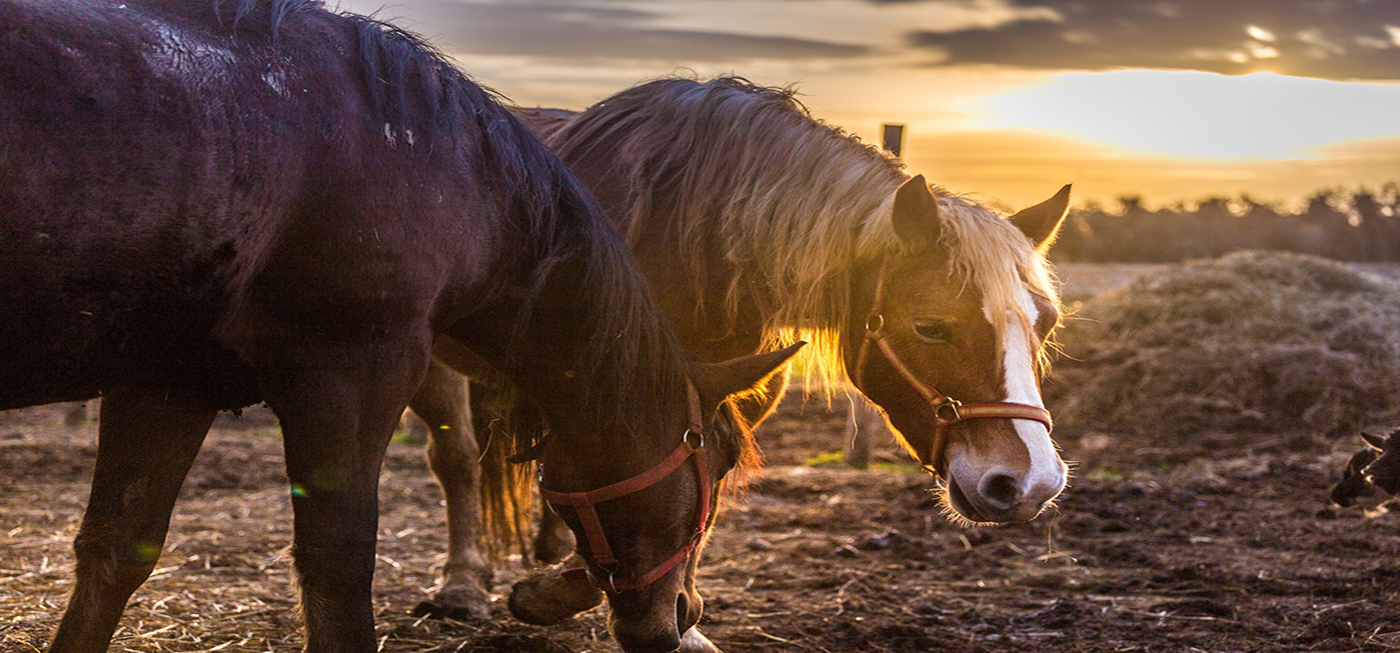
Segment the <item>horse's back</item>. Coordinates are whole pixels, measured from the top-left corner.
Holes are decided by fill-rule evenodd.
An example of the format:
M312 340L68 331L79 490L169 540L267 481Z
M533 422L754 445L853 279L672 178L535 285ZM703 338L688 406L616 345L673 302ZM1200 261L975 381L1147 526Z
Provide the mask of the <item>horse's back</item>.
M357 26L308 2L274 2L271 10L215 13L214 3L177 1L67 2L0 0L0 271L0 408L85 397L125 384L180 386L227 408L255 400L241 351L248 316L304 329L396 328L385 320L423 321L446 262L424 253L422 266L410 262L410 249L429 250L432 224L409 233L400 227L407 214L428 202L403 191L411 185L360 159L395 153L368 125L373 121L358 65ZM383 208L400 207L399 223L384 224ZM423 171L413 181L430 188L442 179Z
M306 74L305 67L282 61L263 39L228 34L210 5L202 2L39 2L32 0L0 0L0 125L6 141L0 155L0 199L8 231L44 231L50 238L67 237L70 230L99 230L87 237L107 241L129 255L143 253L142 236L178 223L182 246L205 231L230 224L257 208L263 215L287 205L307 166L307 149L327 135L316 133L317 123L306 118L316 101L290 94L291 75Z

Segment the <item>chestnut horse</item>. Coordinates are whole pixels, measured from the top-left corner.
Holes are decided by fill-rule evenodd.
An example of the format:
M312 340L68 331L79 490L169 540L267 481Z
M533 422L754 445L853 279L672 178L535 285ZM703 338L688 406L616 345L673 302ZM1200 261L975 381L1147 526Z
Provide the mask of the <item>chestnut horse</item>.
M812 118L788 90L756 86L727 76L707 82L665 78L623 91L576 115L556 110L524 111L622 229L684 343L703 359L717 360L803 339L810 341L808 367L832 388L849 381L883 409L900 440L923 465L942 479L947 513L957 520L1009 523L1034 518L1065 486L1066 468L1049 436L1050 422L1039 393L1047 339L1059 320L1058 300L1045 257L1068 207L1068 185L1049 200L1007 218L968 199L935 192L921 176L909 177L890 156ZM455 428L432 430L433 469L471 469L475 458L452 458L451 451L477 451L475 443L458 444L465 433ZM777 378L762 396L743 405L750 422L761 421L783 393L783 378ZM452 555L443 582L446 593L472 584ZM459 535L472 527L455 524L453 551L471 548ZM449 498L470 493L442 478ZM549 622L538 613L524 618Z
M265 401L281 420L294 521L293 549L309 652L368 653L377 650L371 601L380 461L405 404L423 379L434 340L452 339L511 382L522 395L516 415L548 424L549 434L538 446L545 488L571 494L620 484L649 490L621 493L605 505L575 504L595 524L580 531L597 563L609 547L613 577L646 586L613 598L615 638L629 651L670 650L699 616L699 602L688 572L719 480L744 454L744 433L720 406L726 396L761 382L791 351L714 365L688 363L621 238L569 171L520 121L414 37L369 18L332 14L312 0L82 0L0 0L0 379L0 409L103 396L98 453L90 499L76 541L76 581L51 651L105 651L128 599L156 566L178 490L217 412Z

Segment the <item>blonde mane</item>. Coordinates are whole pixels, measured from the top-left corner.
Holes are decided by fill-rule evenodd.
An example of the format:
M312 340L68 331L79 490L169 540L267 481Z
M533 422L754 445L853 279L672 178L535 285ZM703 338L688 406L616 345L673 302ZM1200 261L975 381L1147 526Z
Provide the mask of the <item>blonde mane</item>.
M614 144L616 165L609 171L629 188L624 211L612 216L635 248L645 229L661 227L674 240L699 294L712 271L705 267L708 252L722 253L728 283L721 325L732 325L745 296L762 309L764 347L782 347L806 339L802 355L809 378L815 375L830 392L847 380L842 350L843 329L855 312L869 309L851 305L854 266L904 254L891 226L891 197L908 176L892 156L810 116L791 90L757 86L734 76L705 81L667 78L632 87L587 109L553 135L550 145L567 160L584 160L604 143ZM984 292L998 333L1006 328L1006 319L1030 322L1015 297L1022 279L1037 293L1056 298L1046 262L1010 221L966 199L941 198L945 226L940 243L951 248L955 283L970 283Z

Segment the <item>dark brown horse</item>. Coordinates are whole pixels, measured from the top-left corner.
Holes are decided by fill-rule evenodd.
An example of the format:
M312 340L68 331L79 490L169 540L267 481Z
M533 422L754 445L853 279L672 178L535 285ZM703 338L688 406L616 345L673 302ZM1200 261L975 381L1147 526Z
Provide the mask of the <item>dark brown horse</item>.
M1400 496L1400 427L1384 432L1377 430L1363 430L1360 435L1366 447L1352 456L1343 472L1342 478L1331 490L1331 500L1340 506L1347 507L1354 505L1362 498L1376 494L1378 490L1393 496Z
M685 461L645 492L628 493L596 509L593 574L636 579L681 550L688 564L718 480L744 455L744 432L720 406L726 396L761 382L791 351L718 365L688 364L622 241L564 165L518 120L416 38L368 18L332 14L312 0L0 0L0 409L103 396L99 448L89 503L76 542L76 583L51 651L105 651L128 598L156 566L179 488L216 412L265 401L281 420L295 525L293 545L309 652L350 653L376 650L370 596L375 556L377 481L383 452L406 402L423 380L433 341L451 339L518 388L517 418L549 425L537 447L547 489L576 493L627 480L684 451ZM628 651L671 650L700 611L683 563L643 588L613 598L615 635Z
M799 340L810 340L808 366L833 388L849 381L881 407L912 455L944 479L948 515L975 522L1007 522L1033 518L1065 486L1065 467L1049 437L1049 418L1038 394L1046 341L1060 316L1045 256L1068 206L1068 186L1050 200L1007 218L965 198L937 194L921 177L906 175L894 159L809 116L788 90L759 87L733 77L704 82L668 78L623 91L574 116L555 110L525 112L621 227L685 344L704 359L717 360ZM516 614L534 621L552 621L588 604L587 587L561 590L577 602L562 609L537 605ZM759 422L782 394L784 378L778 377L761 397L743 404L748 419ZM441 462L457 429L434 432L434 468L461 469L473 461ZM444 588L469 586L467 579L448 577Z

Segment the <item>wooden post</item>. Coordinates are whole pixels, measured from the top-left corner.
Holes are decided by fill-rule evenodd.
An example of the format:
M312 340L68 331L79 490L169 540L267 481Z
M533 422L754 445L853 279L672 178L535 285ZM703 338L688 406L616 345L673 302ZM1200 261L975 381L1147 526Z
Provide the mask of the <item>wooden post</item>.
M869 469L872 457L872 436L888 433L883 412L856 390L849 394L851 400L846 427L846 449L844 453L844 460L848 466L858 469Z
M882 126L882 147L897 158L902 157L905 129L905 124L885 123Z

